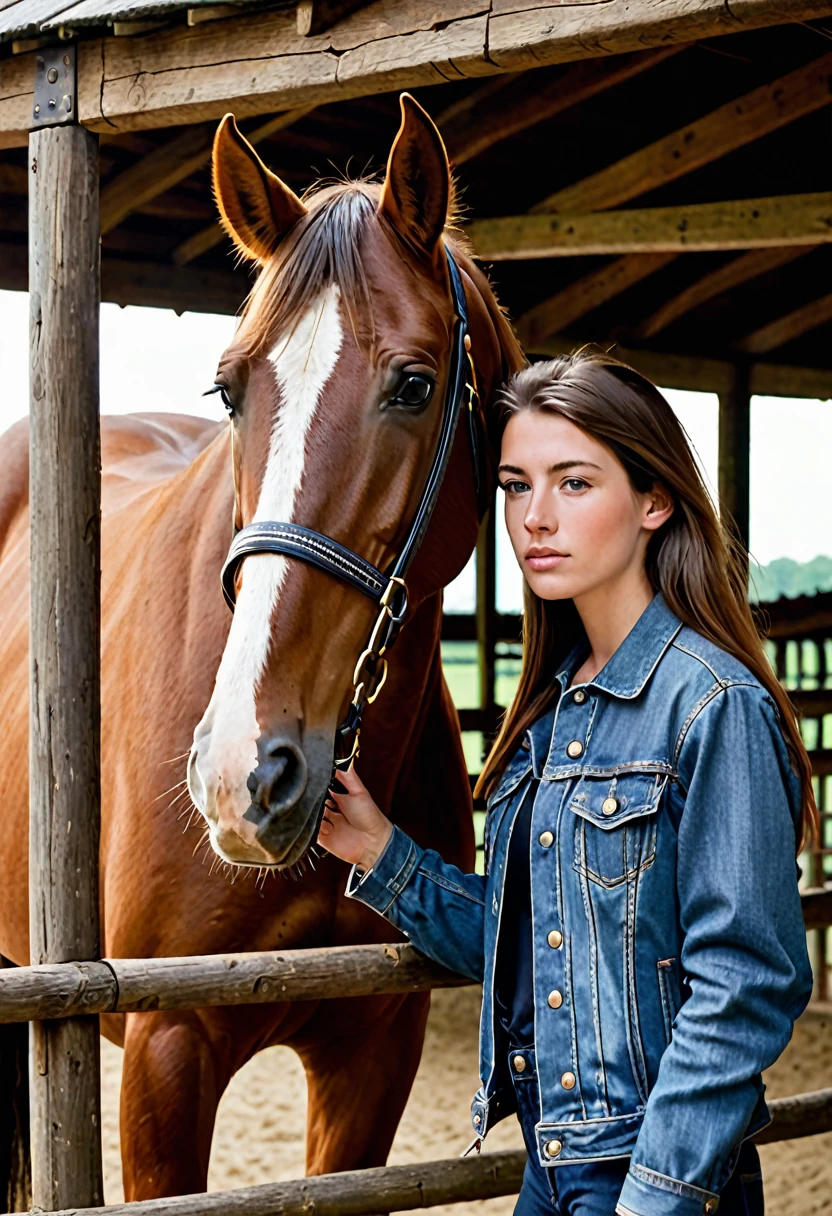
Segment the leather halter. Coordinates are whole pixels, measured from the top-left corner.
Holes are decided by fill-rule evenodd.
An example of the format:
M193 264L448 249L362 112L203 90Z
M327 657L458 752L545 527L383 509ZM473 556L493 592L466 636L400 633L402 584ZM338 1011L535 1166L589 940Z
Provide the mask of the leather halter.
M309 528L294 523L265 521L244 526L234 537L221 574L223 595L233 612L236 599L236 575L244 558L254 554L276 554L301 559L362 592L380 606L380 612L353 673L353 697L346 715L337 730L335 769L346 769L358 754L360 731L364 708L376 699L387 677L387 653L397 637L408 608L406 576L426 533L447 470L460 413L465 405L469 428L480 518L487 504L488 485L482 462L483 457L475 373L468 335L468 319L463 285L457 264L446 245L452 300L456 317L448 379L439 438L423 492L403 545L388 572L383 572L347 547Z

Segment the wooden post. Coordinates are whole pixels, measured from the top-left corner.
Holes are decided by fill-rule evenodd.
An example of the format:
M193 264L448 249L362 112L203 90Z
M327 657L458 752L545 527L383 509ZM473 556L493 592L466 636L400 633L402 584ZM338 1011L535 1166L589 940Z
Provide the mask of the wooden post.
M100 292L97 136L72 124L32 132L29 143L31 588L30 595L30 929L32 963L100 958L98 883L100 803L100 580L99 302ZM88 1017L32 1023L31 1074L33 1205L47 1210L102 1205L98 1018Z
M729 526L731 521L747 556L749 537L750 468L749 461L750 439L750 367L745 361L735 364L731 386L727 391L719 394L718 483L720 514Z

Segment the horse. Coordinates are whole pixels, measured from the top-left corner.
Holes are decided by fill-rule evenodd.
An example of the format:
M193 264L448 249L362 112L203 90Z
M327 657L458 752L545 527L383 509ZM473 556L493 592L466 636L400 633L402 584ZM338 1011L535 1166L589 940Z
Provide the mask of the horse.
M367 597L308 563L275 553L249 554L235 572L233 617L224 602L219 577L233 531L264 518L312 527L383 570L395 554L420 499L438 439L455 322L446 251L451 250L463 282L490 484L494 481L494 404L500 383L524 361L511 327L452 221L453 190L445 147L430 117L405 93L384 178L320 184L301 200L267 168L228 114L216 133L211 172L222 224L241 256L256 264L258 276L213 383L229 415L220 421L162 413L102 418L102 822L100 856L101 923L105 957L150 957L332 946L399 940L386 921L344 896L348 868L332 856L314 857L314 839L332 774L336 730L349 706L355 663L379 609ZM101 1033L124 1048L120 1117L125 1197L138 1200L205 1190L217 1104L233 1073L269 1044L287 1044L301 1057L308 1083L307 1172L313 1174L384 1165L418 1065L429 1004L429 993L101 1016ZM468 431L458 425L434 513L407 579L408 611L382 696L366 713L360 740L361 773L382 808L421 844L470 870L475 857L470 790L455 712L439 661L443 587L463 568L475 545L479 515ZM0 954L13 965L28 964L28 426L23 420L0 441L0 705L6 740L0 792L4 812L0 848Z

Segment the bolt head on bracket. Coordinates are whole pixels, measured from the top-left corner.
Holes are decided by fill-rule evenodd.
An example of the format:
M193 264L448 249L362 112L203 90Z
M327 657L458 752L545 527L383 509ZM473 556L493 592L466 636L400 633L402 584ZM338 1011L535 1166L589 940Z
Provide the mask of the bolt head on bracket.
M38 49L35 58L35 75L33 105L33 126L37 128L77 122L77 68L76 45L64 42L61 46Z

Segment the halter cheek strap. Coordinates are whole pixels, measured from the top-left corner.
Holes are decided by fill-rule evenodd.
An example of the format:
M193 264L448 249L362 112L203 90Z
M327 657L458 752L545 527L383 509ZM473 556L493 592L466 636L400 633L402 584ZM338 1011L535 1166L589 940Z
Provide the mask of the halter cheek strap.
M307 527L287 522L268 521L250 524L236 532L220 577L225 600L233 611L236 598L236 577L240 564L248 555L270 553L300 559L352 586L379 604L380 612L353 674L353 696L347 715L338 728L335 768L346 769L358 753L360 728L365 705L373 703L385 681L387 672L386 653L397 637L407 610L406 576L424 538L440 492L450 458L460 413L466 409L480 516L485 512L488 490L483 462L483 437L481 433L475 372L470 350L467 309L461 275L450 250L446 247L452 298L456 317L447 386L437 447L417 509L401 549L388 571L384 573L347 547Z

